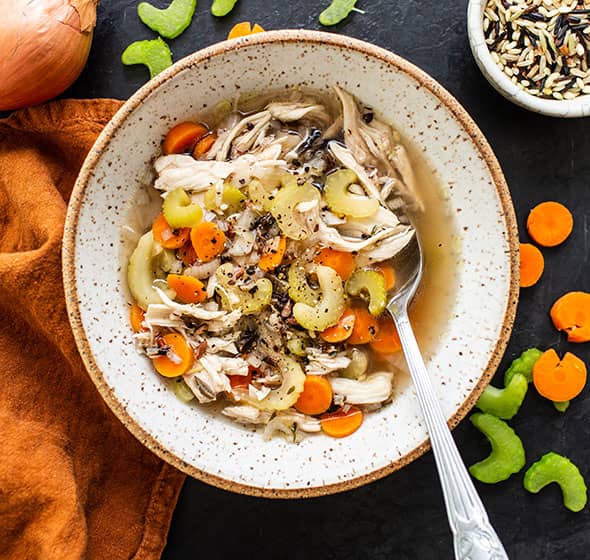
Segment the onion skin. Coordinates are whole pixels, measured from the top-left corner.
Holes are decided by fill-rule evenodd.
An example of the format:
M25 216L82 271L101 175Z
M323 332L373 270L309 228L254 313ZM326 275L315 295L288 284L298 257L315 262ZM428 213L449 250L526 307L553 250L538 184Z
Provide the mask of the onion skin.
M85 66L90 50L98 0L7 0L8 7L3 10L3 16L0 21L0 110L11 110L42 103L60 94L74 82Z

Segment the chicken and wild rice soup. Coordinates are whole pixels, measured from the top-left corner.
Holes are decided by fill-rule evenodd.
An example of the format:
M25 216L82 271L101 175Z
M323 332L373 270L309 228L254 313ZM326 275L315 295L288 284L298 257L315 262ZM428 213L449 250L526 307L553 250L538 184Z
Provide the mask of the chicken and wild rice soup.
M439 193L395 130L347 92L337 87L327 96L300 90L228 104L202 119L175 125L167 134L154 167L160 212L148 231L137 237L127 268L128 287L133 300L129 313L137 348L146 355L179 399L203 404L216 402L221 413L239 424L262 428L266 439L280 434L296 442L306 433L322 432L334 437L345 437L361 427L363 417L393 400L393 381L402 363L399 339L384 306L396 281L395 258L416 233L407 216L418 226L428 261L424 281L413 310L413 321L425 346L435 343L447 306L436 280L451 261L451 237Z

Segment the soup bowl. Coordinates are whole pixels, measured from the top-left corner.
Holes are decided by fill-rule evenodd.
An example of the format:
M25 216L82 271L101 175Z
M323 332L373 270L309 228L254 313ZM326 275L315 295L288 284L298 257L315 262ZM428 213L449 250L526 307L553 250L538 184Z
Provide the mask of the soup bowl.
M440 287L451 284L456 287L426 364L450 425L455 426L469 411L497 368L510 334L518 298L518 240L513 207L501 169L481 132L458 102L428 75L400 57L375 46L343 36L312 31L286 30L263 33L217 44L182 59L140 89L121 108L100 135L82 167L69 204L63 244L63 270L69 316L82 358L101 395L126 427L153 452L191 476L222 488L253 495L272 497L307 497L343 491L375 480L405 466L428 449L428 438L413 386L404 374L397 377L394 400L376 413L368 414L359 430L347 438L333 439L326 435L312 435L296 445L279 437L267 442L260 434L231 422L208 407L186 404L178 400L154 371L148 359L135 351L128 319L129 298L125 284L125 260L128 250L123 232L152 179L151 162L159 154L162 138L173 124L194 118L225 100L242 95L302 86L324 91L337 84L351 92L400 131L440 183L440 204L444 204L453 232L453 265L440 281Z

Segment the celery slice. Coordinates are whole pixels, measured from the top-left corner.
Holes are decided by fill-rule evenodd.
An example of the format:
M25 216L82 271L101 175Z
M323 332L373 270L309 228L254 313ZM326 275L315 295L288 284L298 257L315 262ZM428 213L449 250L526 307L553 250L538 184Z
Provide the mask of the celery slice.
M369 299L368 310L374 316L378 316L384 311L386 304L386 298L387 292L385 286L385 281L383 275L376 271L363 269L355 271L348 280L346 284L347 293L353 296L358 296L363 294L367 294Z
M351 185L358 184L358 179L355 173L348 169L341 169L332 173L327 177L324 192L325 199L328 206L334 213L357 218L364 218L372 216L376 213L379 208L379 202L375 199L362 195L355 194L349 191Z
M163 203L162 210L164 217L169 225L173 228L193 227L197 225L202 221L203 215L203 210L199 204L191 203L191 199L188 195L181 187L168 193Z

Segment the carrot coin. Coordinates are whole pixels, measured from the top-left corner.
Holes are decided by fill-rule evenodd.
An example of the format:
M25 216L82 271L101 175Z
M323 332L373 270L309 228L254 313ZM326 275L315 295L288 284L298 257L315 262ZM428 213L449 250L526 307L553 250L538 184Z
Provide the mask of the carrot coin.
M200 123L184 122L172 128L165 137L162 147L163 154L176 154L191 151L198 140L207 134L208 129Z
M169 377L176 377L182 375L187 372L192 365L194 360L193 351L184 337L177 333L169 333L162 337L164 345L168 352L164 355L158 356L153 359L154 367L162 376Z
M578 343L590 341L590 294L585 292L569 292L557 300L553 305L550 311L550 315L554 325L557 329L566 332L569 341Z
M530 287L537 283L542 275L544 268L544 258L540 250L532 244L522 243L520 245L520 287Z
M294 406L300 412L304 414L313 415L321 414L327 411L331 405L333 395L331 386L329 382L325 377L317 375L307 375L304 384L304 388L297 401Z
M170 274L167 277L167 284L175 291L177 299L186 304L197 303L204 301L207 297L207 292L204 284L198 279L194 277L186 275Z
M361 410L355 407L350 407L348 410L340 409L336 412L324 414L320 419L322 430L327 434L333 437L340 438L345 437L355 432L361 426L363 419L363 414Z
M529 234L536 243L545 247L552 247L561 244L568 238L572 231L573 227L573 218L571 212L563 205L557 202L549 201L540 204L533 208L530 213L527 220L527 229Z
M560 360L555 350L549 349L540 356L533 366L533 383L539 394L548 399L558 402L568 401L579 395L586 383L587 372L585 363L575 355L569 352Z

